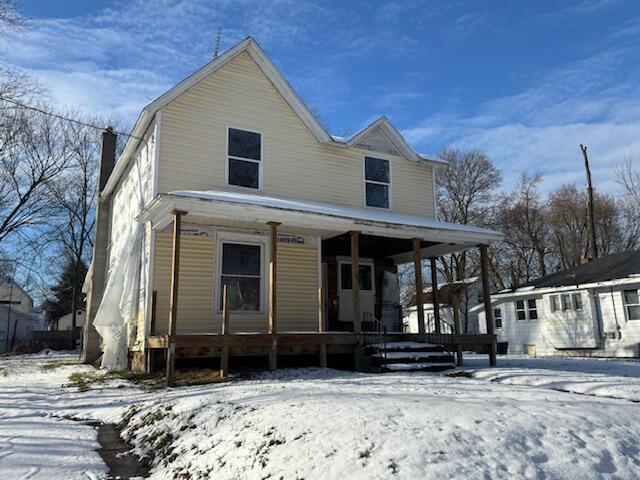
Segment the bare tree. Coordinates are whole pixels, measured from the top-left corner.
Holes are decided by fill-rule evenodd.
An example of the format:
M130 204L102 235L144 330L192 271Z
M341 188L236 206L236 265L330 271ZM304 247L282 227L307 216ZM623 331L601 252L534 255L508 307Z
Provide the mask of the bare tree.
M56 210L57 221L51 227L49 235L60 254L59 258L64 261L64 265L57 265L58 271L71 265L72 303L72 326L76 326L76 314L81 301L81 289L84 278L85 267L90 261L93 228L95 219L94 209L97 191L97 180L100 132L90 127L68 122L63 125L69 144L70 159L66 171L49 184L49 195L51 204Z
M3 121L0 130L0 249L4 248L8 241L49 223L54 213L48 194L48 186L67 168L70 158L69 143L59 120L18 107L6 108L2 111Z
M19 12L14 1L12 0L0 0L0 32L4 29L10 29L15 28L23 24L23 17Z
M628 157L616 167L615 171L616 175L616 181L624 190L624 195L631 204L635 206L638 211L640 211L640 170L636 170L633 165L633 161L631 157Z
M541 174L533 175L523 172L514 190L502 196L498 204L496 217L498 229L505 233L505 240L499 247L499 255L495 256L499 264L498 271L501 278L501 284L511 286L526 282L547 274L547 257L551 251L551 245L549 241L550 234L546 219L545 206L539 195L538 186L541 181Z
M559 263L558 267L563 269L578 265L582 259L589 256L589 238L587 196L585 192L581 192L575 185L565 185L550 194L549 201L549 224L551 229L554 246ZM626 223L626 217L624 213L624 207L619 200L609 195L596 193L594 197L594 206L595 228L598 251L606 255L628 250L634 247L637 242L637 219L635 227Z
M437 191L439 218L444 221L464 224L487 225L491 223L492 209L492 202L501 183L501 173L488 156L477 150L463 151L456 149L446 149L440 152L439 157L449 162L447 167L438 172L438 179ZM469 253L464 252L451 255L447 258L443 257L440 262L441 271L447 282L464 279L477 271L477 261L472 265L468 265Z

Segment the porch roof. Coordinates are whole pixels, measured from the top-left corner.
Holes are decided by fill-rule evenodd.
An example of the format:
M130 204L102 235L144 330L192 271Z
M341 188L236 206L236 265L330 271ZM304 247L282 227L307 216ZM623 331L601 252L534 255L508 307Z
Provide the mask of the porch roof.
M487 244L503 239L503 234L493 230L467 225L444 222L429 218L398 214L386 211L347 207L324 203L286 199L249 193L214 190L204 191L176 191L156 196L139 215L137 220L141 222L150 221L154 229L161 229L171 223L173 210L185 211L193 217L265 224L269 221L276 221L287 227L303 228L323 232L323 237L328 238L347 231L359 231L364 234L403 239L420 238L435 244L423 249L424 257L437 256L483 244Z

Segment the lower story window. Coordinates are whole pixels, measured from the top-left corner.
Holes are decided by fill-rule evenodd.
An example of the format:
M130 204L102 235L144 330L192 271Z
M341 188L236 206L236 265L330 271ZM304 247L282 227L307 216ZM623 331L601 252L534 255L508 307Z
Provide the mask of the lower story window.
M640 294L638 290L624 290L623 294L624 302L628 320L640 320Z
M537 308L537 304L536 299L530 299L526 300L516 300L516 311L517 321L538 320Z
M261 303L262 281L262 244L253 244L222 242L221 274L221 286L228 285L229 291L229 311L260 312L262 308ZM220 288L220 309L223 309L223 288Z
M500 308L496 308L495 310L494 308L494 316L495 328L497 329L502 328L502 321L501 310Z

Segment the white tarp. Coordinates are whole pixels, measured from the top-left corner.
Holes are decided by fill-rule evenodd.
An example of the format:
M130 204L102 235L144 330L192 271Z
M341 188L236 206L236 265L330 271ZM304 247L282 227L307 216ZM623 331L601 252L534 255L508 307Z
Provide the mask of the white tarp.
M109 273L108 279L101 303L96 313L94 325L102 340L103 355L101 367L110 370L119 370L127 368L128 361L127 354L128 337L135 334L135 330L127 327L135 325L138 314L140 271L141 255L144 226L138 223L134 222L131 229L125 249L116 260L114 267Z
M399 311L400 305L400 292L397 274L385 270L383 277L382 300L381 322L386 328L390 332L402 330L402 324Z

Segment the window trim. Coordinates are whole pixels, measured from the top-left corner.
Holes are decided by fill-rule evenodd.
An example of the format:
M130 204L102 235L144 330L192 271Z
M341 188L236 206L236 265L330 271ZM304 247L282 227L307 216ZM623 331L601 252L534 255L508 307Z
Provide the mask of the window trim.
M625 291L631 291L635 290L639 298L638 297L639 303L640 301L640 288L624 288L621 292L622 299L622 303L624 308L625 318L627 322L633 322L640 321L640 319L635 319L630 318L629 311L629 306L640 306L640 304L627 304L625 297Z
M231 125L226 125L225 130L226 134L225 139L225 186L230 188L253 192L262 192L264 189L263 178L264 164L264 136L263 132L243 127ZM239 130L260 135L260 160L250 159L229 155L229 139L230 129ZM254 188L231 184L229 182L229 169L230 159L255 163L258 163L258 188Z
M515 316L516 322L537 322L540 318L539 314L540 310L539 305L537 302L540 298L534 297L532 298L517 299L512 303L514 304ZM518 319L518 311L524 311L525 315L525 319ZM531 300L535 301L536 307L535 309L531 309L528 302ZM517 301L522 301L525 309L519 309L517 305ZM537 318L530 318L530 310L535 310Z
M392 185L393 181L392 166L392 162L390 159L380 156L376 156L368 154L362 154L362 167L363 189L363 204L365 208L386 211L391 211L393 208L393 202ZM389 183L372 180L368 180L366 177L366 157L387 161L389 165ZM383 207L371 206L367 204L367 196L366 191L367 183L386 186L388 187L388 197L389 203L388 207Z
M222 292L222 264L223 244L228 243L246 245L260 246L260 259L261 263L260 274L261 285L260 292L260 309L256 311L236 310L230 310L234 315L251 316L263 316L268 314L267 295L268 284L267 266L270 261L268 247L268 239L263 235L256 235L228 232L219 232L216 239L214 258L215 268L213 308L214 315L221 315L223 312L219 302Z
M503 321L502 308L500 307L493 307L493 312L494 326L496 330L498 329L502 329L503 327ZM498 326L496 320L500 319L500 326ZM496 315L496 312L499 312L499 315Z
M359 266L367 266L371 267L371 282L372 280L371 290L359 290L362 292L371 292L375 295L376 291L375 278L375 267L373 259L366 257L359 257ZM351 290L347 290L342 288L342 265L347 264L352 265L351 257L336 256L338 266L337 271L338 272L337 279L338 294L342 291L353 291Z

